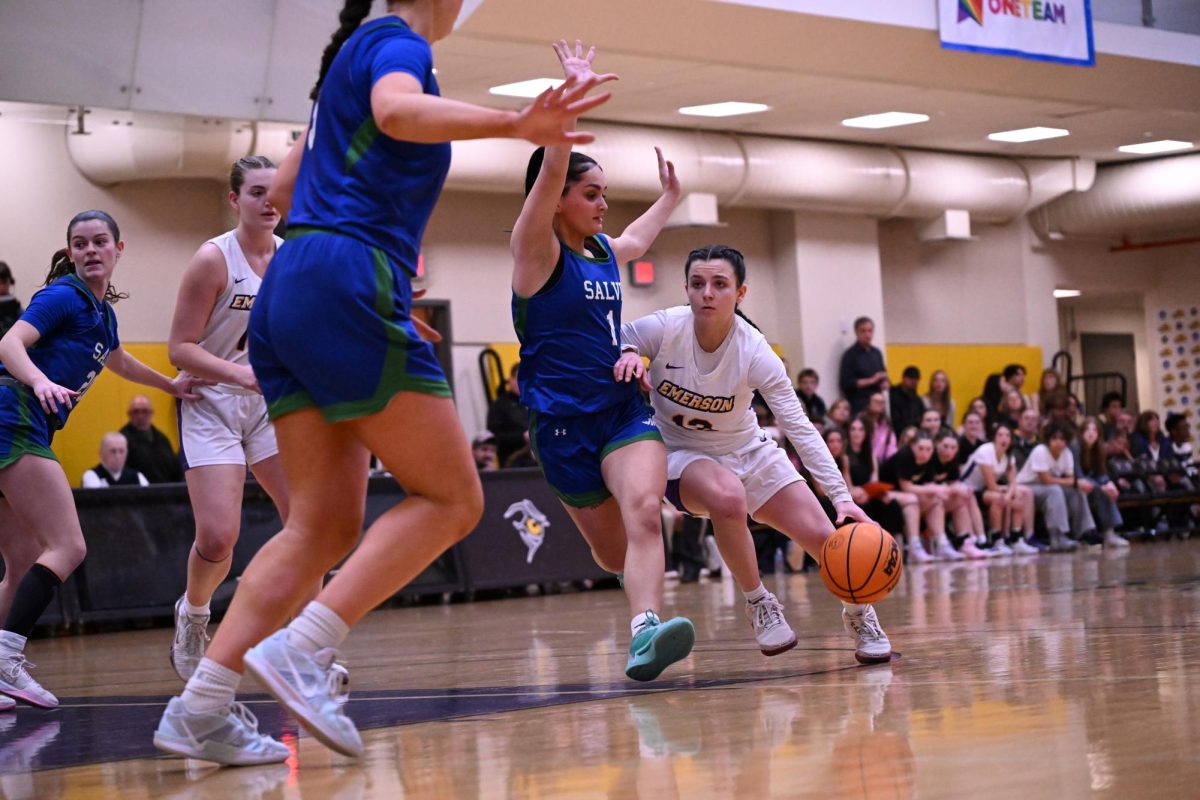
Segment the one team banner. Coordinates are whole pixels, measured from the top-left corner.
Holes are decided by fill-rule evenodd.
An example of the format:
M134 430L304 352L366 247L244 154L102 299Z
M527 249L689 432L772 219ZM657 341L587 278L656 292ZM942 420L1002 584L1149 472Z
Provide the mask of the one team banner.
M1090 0L938 0L941 43L946 48L1089 66L1095 63Z

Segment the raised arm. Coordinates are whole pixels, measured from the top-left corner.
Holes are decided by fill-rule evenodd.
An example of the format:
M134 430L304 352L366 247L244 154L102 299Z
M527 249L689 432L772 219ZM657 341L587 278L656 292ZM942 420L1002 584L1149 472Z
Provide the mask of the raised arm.
M216 246L206 243L197 252L184 273L178 294L168 345L168 353L171 363L181 369L208 380L234 385L258 392L259 388L252 370L248 365L236 364L211 354L200 346L199 341L218 297L224 289L228 278L227 266L223 256Z
M638 258L645 254L658 236L670 215L681 199L681 187L672 162L665 159L660 148L655 147L662 193L660 197L649 209L627 226L620 236L612 240L614 255L619 264Z

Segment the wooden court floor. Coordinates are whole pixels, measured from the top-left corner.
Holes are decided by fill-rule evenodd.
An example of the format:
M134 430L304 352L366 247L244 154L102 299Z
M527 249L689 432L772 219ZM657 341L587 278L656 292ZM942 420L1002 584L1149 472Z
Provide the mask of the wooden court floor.
M149 741L163 704L180 687L167 666L168 629L34 641L28 651L38 677L64 700L54 713L25 708L0 716L0 796L7 798L539 798L1021 798L1198 798L1200 790L1200 542L1135 545L1128 555L1099 552L913 568L877 611L900 657L888 665L858 667L835 604L814 574L770 580L801 640L797 649L769 660L758 653L730 581L667 586L667 607L694 619L699 634L695 653L654 684L633 684L622 677L628 617L622 593L612 590L376 612L352 635L344 654L354 677L349 712L366 732L367 753L359 763L336 757L296 729L252 684L245 687L263 729L283 736L294 749L293 759L276 767L229 769L154 755Z

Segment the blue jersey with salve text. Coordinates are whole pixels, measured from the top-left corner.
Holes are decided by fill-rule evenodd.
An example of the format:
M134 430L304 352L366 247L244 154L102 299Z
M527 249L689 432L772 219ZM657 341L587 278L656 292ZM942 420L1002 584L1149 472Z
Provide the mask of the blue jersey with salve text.
M309 133L294 190L289 225L325 228L345 234L385 251L414 275L422 236L449 169L450 143L424 144L395 140L378 130L369 100L374 85L384 76L401 71L415 77L426 94L439 95L429 44L396 16L387 16L361 26L344 44L329 69L311 113Z
M615 382L612 368L621 354L617 334L621 325L621 286L619 272L610 244L604 236L597 236L590 240L605 256L595 257L574 252L561 243L561 272L556 267L557 279L532 297L523 298L514 294L512 308L515 329L521 345L519 382L522 403L536 412L558 416L571 416L603 410L628 400L636 391L636 384Z
M88 287L76 275L71 274L58 279L35 294L20 318L38 330L41 338L27 351L31 361L54 383L83 394L100 374L111 352L120 347L115 314L110 303L97 299ZM57 418L50 421L59 429L65 424L70 411L59 403ZM8 371L0 363L0 375L9 375Z

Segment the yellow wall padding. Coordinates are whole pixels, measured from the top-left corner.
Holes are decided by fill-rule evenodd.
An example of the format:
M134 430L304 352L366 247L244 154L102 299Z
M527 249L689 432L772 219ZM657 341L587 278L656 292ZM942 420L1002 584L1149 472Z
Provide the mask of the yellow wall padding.
M155 410L153 424L171 440L173 447L178 448L178 428L174 398L160 391L127 381L105 369L91 386L76 409L71 414L65 428L57 433L53 442L53 450L60 460L71 485L78 486L85 471L98 463L100 440L105 433L118 430L128 422L126 411L132 397L140 393L149 397ZM169 362L166 343L123 343L122 347L127 353L166 375L173 376L178 372Z
M912 365L920 368L921 376L918 394L923 395L928 392L929 378L936 369L947 371L958 417L953 424L957 427L971 400L981 395L987 377L993 373L999 373L1009 364L1021 364L1026 368L1027 376L1023 391L1027 395L1036 392L1043 370L1042 349L1035 346L998 344L992 345L938 344L887 344L885 356L890 379L894 385L899 383L905 367Z

